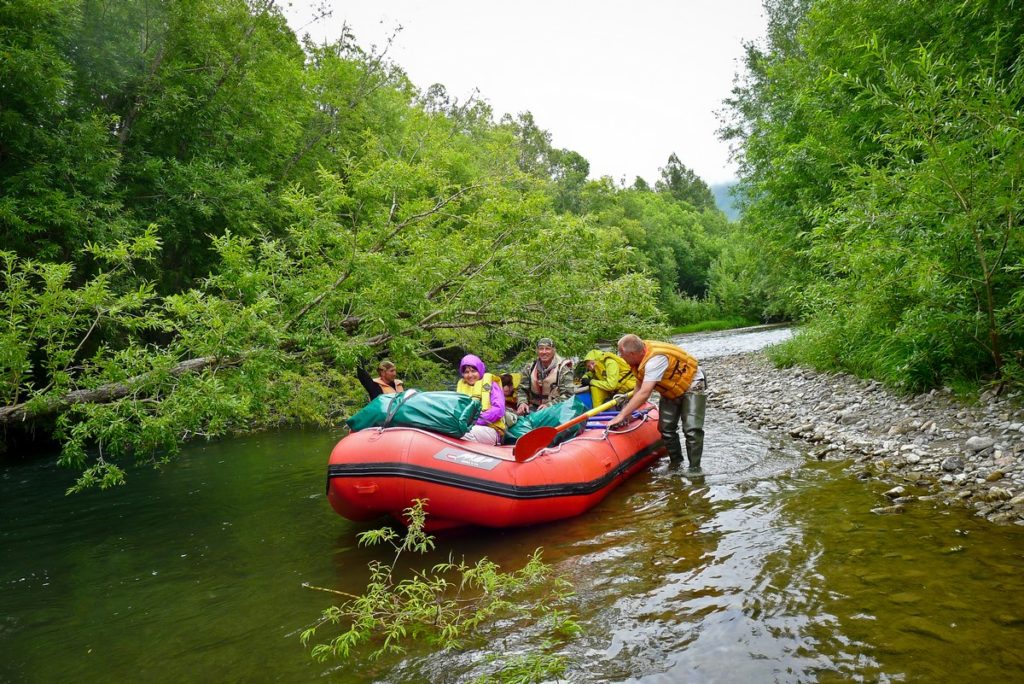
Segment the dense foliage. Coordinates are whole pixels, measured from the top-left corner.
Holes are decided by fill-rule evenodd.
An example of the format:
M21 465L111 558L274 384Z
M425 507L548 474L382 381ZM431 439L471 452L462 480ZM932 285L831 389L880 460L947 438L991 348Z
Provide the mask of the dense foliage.
M780 311L808 320L807 330L792 343L787 358L872 376L909 389L922 389L960 380L1024 384L1024 192L1024 134L1021 112L1024 101L1024 13L1014 0L888 2L884 0L772 0L766 4L770 21L766 45L748 47L745 76L734 91L726 133L739 143L745 243L731 247L712 271L712 292L764 311Z
M552 335L564 353L582 353L598 339L613 339L626 331L659 332L672 297L702 294L724 221L720 213L682 199L688 183L708 189L675 159L673 192L638 191L587 179L590 164L574 151L555 149L529 113L496 121L485 101L452 99L441 85L419 91L383 53L364 51L348 33L326 46L298 41L270 0L13 0L0 5L0 419L8 440L25 428L60 439L63 462L83 470L80 486L123 482L125 460L164 460L191 436L209 437L289 423L329 424L362 399L352 369L387 354L397 361L408 384L434 389L454 376L451 361L468 349L494 364L528 352L538 335Z

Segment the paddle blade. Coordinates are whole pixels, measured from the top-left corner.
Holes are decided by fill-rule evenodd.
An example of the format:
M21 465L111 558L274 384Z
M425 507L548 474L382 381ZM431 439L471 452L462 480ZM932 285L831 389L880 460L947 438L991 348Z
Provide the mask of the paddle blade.
M513 447L513 456L517 462L522 462L530 458L543 449L549 446L558 433L557 428L550 426L541 426L528 432L518 439Z

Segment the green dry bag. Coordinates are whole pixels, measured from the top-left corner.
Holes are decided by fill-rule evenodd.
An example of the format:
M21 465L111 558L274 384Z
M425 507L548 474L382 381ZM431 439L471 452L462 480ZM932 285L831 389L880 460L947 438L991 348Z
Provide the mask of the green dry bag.
M576 399L572 398L530 413L520 418L515 424L508 428L504 440L504 444L514 444L518 438L535 428L546 426L556 427L581 415L587 411L586 407ZM552 444L558 444L579 434L585 427L584 423L579 424L561 432L555 437Z
M411 427L423 429L455 437L462 437L476 421L480 411L480 403L465 394L448 391L423 392L411 389L397 394L381 394L346 421L352 432L374 427Z

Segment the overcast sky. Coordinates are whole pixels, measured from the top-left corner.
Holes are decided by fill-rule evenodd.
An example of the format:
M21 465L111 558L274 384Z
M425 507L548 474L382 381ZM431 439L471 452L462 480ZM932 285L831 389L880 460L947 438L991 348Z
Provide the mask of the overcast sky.
M302 28L314 15L315 2L296 0L284 9L294 30L319 40L336 38L343 23L348 23L362 46L381 45L401 26L389 54L421 89L438 82L462 102L476 90L493 107L496 119L504 113L532 112L538 125L551 133L554 146L578 151L591 163L591 178L607 175L630 184L638 174L652 184L672 151L710 185L734 178L734 166L728 162L728 145L718 140L716 112L722 108L740 65L743 42L762 38L765 22L760 0L522 0L498 2L483 0L349 0L327 3L335 8L332 16Z

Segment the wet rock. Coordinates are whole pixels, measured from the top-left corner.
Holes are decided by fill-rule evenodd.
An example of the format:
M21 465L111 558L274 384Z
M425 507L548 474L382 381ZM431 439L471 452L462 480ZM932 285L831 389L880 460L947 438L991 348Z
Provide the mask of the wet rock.
M942 641L952 643L951 635L945 628L923 617L914 616L908 618L902 623L896 626L901 631L921 635Z
M870 512L880 515L884 515L901 514L905 512L904 506L900 504L895 504L890 506L871 508Z
M884 495L892 499L903 496L906 491L905 487L901 486L897 486L885 492Z
M1007 627L1015 627L1024 626L1024 614L1018 613L1014 614L1006 613L999 613L994 616L995 621L1001 625Z
M831 452L836 450L838 448L834 445L828 445L819 449L815 450L814 454L818 460L822 460Z
M977 452L982 451L991 447L995 444L995 440L988 437L972 436L966 441L965 448L970 451Z
M1004 488L1000 487L991 487L988 491L985 497L988 501L1007 501L1012 498L1012 494Z
M1008 524L1016 522L1021 516L1013 512L1007 511L1002 511L990 515L986 518L988 521L999 524Z
M853 425L861 420L859 413L853 410L842 411L838 416L839 422L845 425Z
M964 461L960 458L956 456L951 456L942 461L941 467L944 471L951 472L962 470L964 466Z

